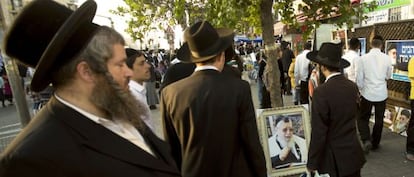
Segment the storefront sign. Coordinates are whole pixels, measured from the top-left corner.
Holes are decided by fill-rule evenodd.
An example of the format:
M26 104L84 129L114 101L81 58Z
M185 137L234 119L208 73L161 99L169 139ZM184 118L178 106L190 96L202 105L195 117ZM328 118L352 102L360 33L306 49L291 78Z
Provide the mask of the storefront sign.
M392 79L397 80L409 82L408 76L408 63L410 59L414 56L414 40L388 40L385 47L386 51L385 52L392 58L393 70L393 74Z
M376 11L365 14L367 15L367 19L365 19L362 23L363 26L371 25L377 23L383 22L387 22L389 17L389 11L387 10L379 10L381 11Z
M377 4L377 6L374 10L374 11L387 10L387 9L392 8L404 6L410 5L411 1L412 0L375 0ZM372 0L367 0L363 2L365 2L368 3L374 1Z

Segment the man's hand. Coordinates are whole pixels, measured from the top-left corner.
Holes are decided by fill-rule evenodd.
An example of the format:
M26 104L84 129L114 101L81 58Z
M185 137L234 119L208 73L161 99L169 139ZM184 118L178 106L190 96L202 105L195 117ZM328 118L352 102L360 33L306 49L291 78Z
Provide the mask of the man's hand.
M292 149L288 146L285 146L282 150L279 155L280 160L283 161L286 159L289 154L291 150Z

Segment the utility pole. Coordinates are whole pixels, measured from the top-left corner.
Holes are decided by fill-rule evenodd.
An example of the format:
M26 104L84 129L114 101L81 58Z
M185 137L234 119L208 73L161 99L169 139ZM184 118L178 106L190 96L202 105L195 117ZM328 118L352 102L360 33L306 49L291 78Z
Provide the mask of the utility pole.
M20 120L21 124L23 127L29 123L31 117L29 111L26 99L26 95L23 86L22 78L20 77L18 69L16 60L10 58L4 53L2 53L4 61L5 67L15 100L16 107ZM14 19L14 17L22 7L22 0L12 0L8 1L4 0L0 0L0 8L2 20L2 28L3 32L6 32L8 28L11 24ZM2 41L5 39L1 39Z

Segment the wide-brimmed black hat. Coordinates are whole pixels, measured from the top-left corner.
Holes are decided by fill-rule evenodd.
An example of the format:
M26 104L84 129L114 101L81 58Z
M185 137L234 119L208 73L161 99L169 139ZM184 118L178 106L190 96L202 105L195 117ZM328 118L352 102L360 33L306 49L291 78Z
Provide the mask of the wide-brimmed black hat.
M40 91L50 84L52 76L51 72L55 70L77 55L88 43L97 30L99 26L91 22L95 14L97 6L93 0L88 0L75 11L68 8L51 0L34 0L24 8L15 20L8 32L5 39L5 53L11 57L16 59L25 64L36 69L31 82L31 89L34 91Z
M180 48L177 52L177 56L181 61L186 62L190 62L194 63L201 62L208 60L230 47L233 42L234 34L233 30L226 28L221 28L215 29L209 22L205 21L201 21L196 23L189 28L185 30L184 35L184 40L186 41Z
M325 42L327 43L322 43L322 44L319 51L312 51L310 52L306 55L308 59L317 63L327 66L337 68L345 68L349 66L350 64L348 61L342 58L342 43L337 43Z

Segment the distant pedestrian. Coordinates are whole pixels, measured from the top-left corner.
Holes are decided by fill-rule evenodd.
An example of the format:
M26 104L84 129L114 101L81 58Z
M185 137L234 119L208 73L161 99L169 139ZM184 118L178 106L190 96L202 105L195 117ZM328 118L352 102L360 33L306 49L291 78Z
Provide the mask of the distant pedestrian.
M341 69L348 67L350 63L341 58L342 54L342 44L326 43L322 43L319 51L313 51L307 54L307 58L319 64L321 74L326 75L326 81L320 85L314 90L311 109L311 138L310 142L307 167L309 171L317 171L324 174L328 173L332 177L360 177L360 171L365 162L365 158L357 133L356 119L359 99L358 93L358 89L355 83L347 79L340 73Z
M4 99L8 101L10 106L11 105L13 104L13 95L11 87L9 80L8 75L3 75L4 85Z
M260 109L262 109L271 108L271 104L270 93L267 89L265 84L264 83L264 74L265 68L267 65L267 58L264 54L264 51L260 51L260 52L256 57L256 58L258 61L259 66L257 82L258 83L259 95Z
M289 67L288 74L289 75L292 88L292 92L293 100L294 105L298 105L300 102L300 85L297 84L295 78L294 71L295 73L295 67L296 59L295 57L292 61L292 62Z
M0 50L0 76L2 76L5 69L4 64L4 59L3 58L1 48Z
M341 57L347 60L350 64L350 66L344 69L344 73L346 77L350 80L354 82L356 82L356 70L355 65L356 61L359 57L358 51L360 47L360 41L356 38L351 38L349 42L349 46L348 51Z
M407 133L406 150L406 158L411 161L414 161L414 57L412 57L409 62L408 67L408 76L410 80L411 86L410 95L409 100L410 98L411 108L411 114L410 118L406 132Z
M284 82L281 84L284 85L284 94L288 95L292 95L291 91L291 87L290 78L288 75L288 70L290 65L292 61L295 56L293 52L290 48L291 46L289 42L283 41L281 43L282 53L281 62L283 67L282 68L283 70Z
M0 100L2 103L2 107L5 107L5 103L4 90L4 81L2 76L0 74Z
M148 63L150 66L149 73L150 71L150 77L145 83L147 102L148 105L151 110L155 109L158 107L155 105L159 104L159 99L158 94L156 90L156 84L158 81L158 79L161 80L160 78L161 76L159 72L157 71L154 63L148 62Z
M381 138L382 134L384 113L385 111L386 102L388 95L387 84L387 80L390 79L392 72L391 58L387 54L380 52L383 45L383 38L377 35L372 39L371 44L372 49L366 54L356 61L356 82L360 91L361 99L360 112L358 118L358 126L362 142L363 142L365 152L368 153L370 149L375 150L379 148ZM370 133L369 120L371 116L371 112L373 105L375 108L375 122L373 127L372 134Z
M305 42L304 46L304 50L297 56L295 64L295 70L294 74L296 83L300 88L300 103L303 104L308 104L309 102L309 95L308 84L310 73L310 67L309 69L310 62L308 58L306 56L310 51L313 45L309 42Z
M309 98L311 102L312 100L314 90L318 87L321 82L320 81L320 73L319 66L313 62L311 62L310 67L311 67L310 69L311 71L308 82Z

